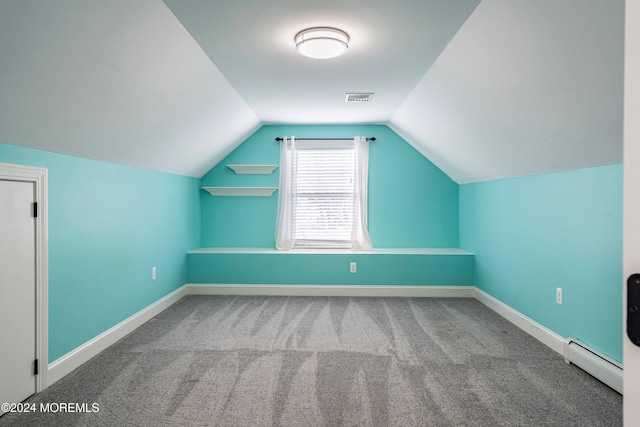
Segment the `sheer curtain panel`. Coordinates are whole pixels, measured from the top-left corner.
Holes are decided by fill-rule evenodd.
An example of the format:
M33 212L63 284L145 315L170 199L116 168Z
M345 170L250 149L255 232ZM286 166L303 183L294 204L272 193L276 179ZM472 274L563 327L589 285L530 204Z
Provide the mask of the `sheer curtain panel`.
M295 195L293 191L293 170L296 163L294 160L296 150L295 147L295 137L288 138L284 137L280 144L280 169L278 198L277 219L275 234L275 247L279 250L291 250L294 244L294 235L292 227L292 217L293 205L295 202Z
M354 140L355 160L356 164L355 179L355 216L355 222L352 229L352 249L359 250L370 250L372 246L368 230L368 174L369 144L366 137L362 136L357 136Z

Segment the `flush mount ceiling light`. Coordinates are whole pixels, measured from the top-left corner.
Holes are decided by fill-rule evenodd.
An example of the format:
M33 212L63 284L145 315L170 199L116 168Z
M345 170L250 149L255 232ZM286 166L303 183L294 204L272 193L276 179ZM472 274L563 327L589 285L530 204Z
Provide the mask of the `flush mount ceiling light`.
M314 27L299 32L295 37L296 51L304 56L315 59L330 59L344 55L348 49L349 36L344 32L335 28L325 27Z

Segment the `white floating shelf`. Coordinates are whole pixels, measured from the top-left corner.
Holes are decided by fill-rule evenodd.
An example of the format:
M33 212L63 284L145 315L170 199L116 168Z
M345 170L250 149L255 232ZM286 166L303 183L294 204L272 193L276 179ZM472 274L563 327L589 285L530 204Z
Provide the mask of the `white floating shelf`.
M237 174L270 174L279 166L275 165L255 165L231 164L226 166L231 169Z
M213 196L262 196L267 197L272 195L277 189L277 187L203 187L203 189L210 193Z

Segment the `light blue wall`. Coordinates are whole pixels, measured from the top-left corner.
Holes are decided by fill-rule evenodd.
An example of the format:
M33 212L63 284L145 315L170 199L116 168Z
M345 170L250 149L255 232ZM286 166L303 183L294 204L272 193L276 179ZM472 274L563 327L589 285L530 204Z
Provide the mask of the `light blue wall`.
M460 186L460 237L461 247L474 253L476 262L476 286L523 314L564 337L574 337L617 360L622 361L622 165L612 165L599 167L464 185ZM563 288L563 305L555 304L555 287Z
M49 168L49 360L53 361L79 346L186 283L186 251L200 246L200 232L199 179L150 171L19 147L0 143L0 162ZM157 281L151 281L151 266L157 266Z
M361 254L357 253L349 254L253 253L204 253L197 251L188 255L188 283L257 284L351 285L380 285L393 286L398 285L437 286L473 286L474 266L472 254ZM357 262L357 273L350 273L349 267L350 262Z
M279 168L270 175L236 175L226 164L279 164L279 145L273 138L280 136L313 137L350 137L358 135L375 136L378 140L370 144L369 181L369 231L374 247L396 248L401 247L458 247L458 185L385 125L351 125L309 126L269 125L261 128L201 179L204 186L278 186ZM272 248L274 244L274 235L277 206L277 191L272 197L213 197L203 191L202 196L202 231L204 247L249 247Z
M277 136L320 137L375 136L379 139L370 146L370 233L376 247L458 247L458 224L461 247L475 254L475 285L562 336L578 338L615 359L621 361L622 165L615 165L458 186L386 126L264 126L200 180L35 150L0 143L0 162L46 167L49 171L49 357L53 361L189 281L237 283L303 283L296 277L264 275L254 279L243 260L218 258L216 281L197 276L210 274L211 266L194 256L188 278L186 251L200 247L272 247L277 197L210 197L200 186L278 186L278 175L236 175L225 166L231 163L278 163L279 144L272 140ZM299 261L310 271L317 271L322 283L405 284L470 284L473 258L438 261L441 274L433 277L420 273L423 263L416 257L388 258L392 266L402 264L400 269L382 268L374 255L357 259L360 275L347 274L345 257L310 255ZM255 258L267 270L286 260L275 255ZM564 289L564 305L555 305L555 287ZM151 281L151 266L158 267L158 280ZM414 274L397 274L409 268Z

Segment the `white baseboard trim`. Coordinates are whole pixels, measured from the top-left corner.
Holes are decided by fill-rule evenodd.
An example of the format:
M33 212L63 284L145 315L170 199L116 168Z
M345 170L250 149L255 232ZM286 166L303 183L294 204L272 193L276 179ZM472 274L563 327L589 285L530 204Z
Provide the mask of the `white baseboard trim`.
M187 294L187 288L182 286L159 300L126 319L63 356L48 365L47 380L47 387L53 384L131 332L179 300Z
M483 304L495 312L544 344L564 357L564 347L567 340L559 335L543 326L490 295L483 291L475 287L475 293L474 297Z
M475 287L469 286L378 286L344 285L268 285L260 284L250 285L228 284L185 284L188 295L259 295L282 296L335 296L358 297L449 297L473 298Z

